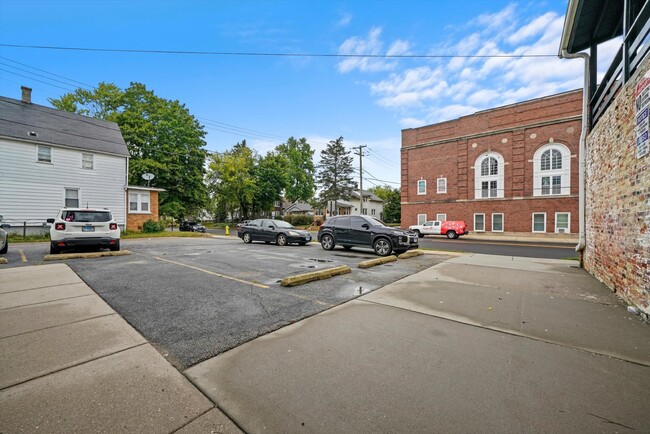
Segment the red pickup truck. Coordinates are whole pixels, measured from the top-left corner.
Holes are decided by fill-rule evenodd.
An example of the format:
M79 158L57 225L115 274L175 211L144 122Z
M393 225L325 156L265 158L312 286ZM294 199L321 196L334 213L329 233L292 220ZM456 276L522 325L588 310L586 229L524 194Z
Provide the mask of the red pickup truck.
M460 236L469 234L469 230L467 228L467 224L463 221L428 221L421 225L415 225L409 226L409 229L417 233L419 237L423 237L426 235L445 235L450 239L454 239Z

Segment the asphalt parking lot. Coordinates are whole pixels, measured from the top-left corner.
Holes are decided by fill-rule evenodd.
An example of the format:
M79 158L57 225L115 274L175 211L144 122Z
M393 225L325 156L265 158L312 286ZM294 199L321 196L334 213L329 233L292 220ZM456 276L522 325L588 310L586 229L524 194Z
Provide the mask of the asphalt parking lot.
M234 238L165 238L122 240L122 248L134 253L127 256L66 260L67 264L93 289L179 369L184 369L257 337L330 308L448 259L446 255L424 255L363 270L356 267L359 262L378 257L370 250L344 250L324 251L318 244L279 246L261 243L246 244ZM289 288L281 287L279 281L284 277L348 264L352 273ZM13 253L3 267L37 263L48 251L45 243L34 245L13 245Z

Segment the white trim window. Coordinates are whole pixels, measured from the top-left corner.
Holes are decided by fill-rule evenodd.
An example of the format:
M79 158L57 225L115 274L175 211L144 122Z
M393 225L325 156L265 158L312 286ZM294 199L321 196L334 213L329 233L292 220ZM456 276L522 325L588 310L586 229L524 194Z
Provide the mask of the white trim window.
M570 233L570 212L555 212L555 233Z
M546 213L544 212L542 213L533 213L532 216L532 232L535 233L545 233L546 231Z
M417 195L425 195L426 193L426 180L418 180L417 185Z
M417 217L417 224L419 225L423 225L427 220L427 214L418 214Z
M504 230L504 214L502 213L493 213L491 216L491 224L492 232L503 232Z
M447 178L442 177L437 179L437 194L446 194L447 192Z
M86 153L82 153L82 169L94 170L94 154Z
M570 194L571 180L571 157L569 148L562 144L558 143L551 143L540 147L535 153L533 159L533 196L565 195Z
M487 152L478 157L474 165L475 175L475 199L488 198L504 198L504 160L502 156L495 152Z
M447 215L445 214L439 213L441 214L436 214L436 220L439 221L446 221L447 219Z
M150 192L129 192L129 213L150 214Z
M484 232L485 230L485 214L483 213L475 213L473 218L474 220L474 231L477 232Z
M52 148L48 146L44 146L38 145L37 148L37 162L42 163L52 163Z
M73 188L64 188L64 207L73 208L80 208L80 193L79 189Z

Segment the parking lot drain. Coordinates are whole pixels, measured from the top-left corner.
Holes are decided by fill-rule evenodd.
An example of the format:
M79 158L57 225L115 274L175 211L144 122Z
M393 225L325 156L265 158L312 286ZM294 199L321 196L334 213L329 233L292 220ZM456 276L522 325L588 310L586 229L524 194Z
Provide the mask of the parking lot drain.
M330 278L334 276L351 273L350 267L346 266L340 266L332 268L325 269L312 272L286 277L281 280L280 284L284 287L291 286L295 286L318 280L322 280Z
M107 256L116 256L131 255L131 252L127 250L121 250L119 251L102 251L98 252L78 253L56 254L49 254L44 257L44 261L66 260L69 259L80 259L95 258Z
M364 269L373 267L375 266L397 261L397 257L395 256L385 256L387 257L382 257L365 261L362 262L358 264L358 268Z

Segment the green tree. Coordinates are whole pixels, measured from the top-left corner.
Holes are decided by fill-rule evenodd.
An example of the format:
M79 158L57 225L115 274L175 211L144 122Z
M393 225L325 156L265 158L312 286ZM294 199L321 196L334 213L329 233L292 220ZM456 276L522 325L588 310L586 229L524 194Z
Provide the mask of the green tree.
M239 210L241 218L249 218L255 193L257 189L254 173L255 156L244 140L236 144L233 149L222 154L214 154L209 168L208 180L212 194L217 200L231 212Z
M49 100L54 107L116 122L119 126L130 153L129 170L129 179L135 183L140 182L142 174L150 172L156 176L151 182L151 186L166 189L160 195L160 213L178 218L200 211L207 203L207 190L203 181L205 173L204 165L207 155L204 138L205 134L203 127L182 103L157 96L140 83L131 83L127 89L121 90L113 84L100 83L93 91L78 89L59 98Z
M287 142L276 147L276 152L285 157L286 161L287 184L285 188L285 198L291 202L294 202L298 200L307 201L313 197L315 188L314 181L315 169L313 161L314 152L309 144L304 137L297 140L293 137L290 137Z
M346 151L343 145L343 137L339 137L338 139L330 141L325 149L321 153L321 158L316 183L321 187L321 203L326 203L329 201L334 201L334 208L333 212L337 213L337 206L336 201L340 199L345 200L349 200L354 189L356 189L356 183L352 178L353 169L352 164L353 159L349 151Z
M257 160L252 172L253 177L255 181L255 191L253 199L253 213L270 211L273 209L275 202L281 200L283 190L285 190L289 181L289 175L286 169L288 163L286 158L282 155L277 154L273 152L269 152L266 156Z
M386 186L379 186L371 188L370 191L383 200L383 220L387 223L399 223L401 220L401 192L399 188L394 188L384 185Z

